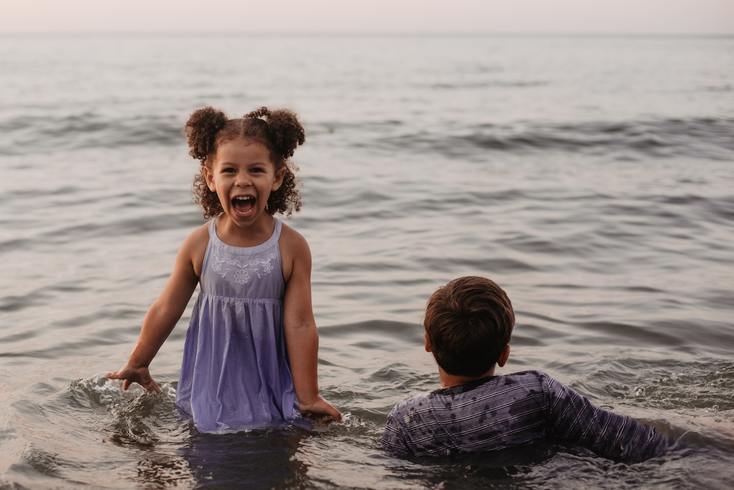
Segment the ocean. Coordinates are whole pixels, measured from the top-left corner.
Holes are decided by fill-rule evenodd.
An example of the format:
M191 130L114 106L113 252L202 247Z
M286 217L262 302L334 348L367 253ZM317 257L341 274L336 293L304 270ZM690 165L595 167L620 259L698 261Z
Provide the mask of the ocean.
M447 35L46 34L0 35L0 488L447 488L731 488L734 484L734 58L734 37ZM136 340L143 316L162 288L183 238L203 220L190 191L198 163L188 156L182 128L190 112L208 104L238 116L263 105L295 109L305 123L307 142L295 153L305 206L286 221L308 239L312 251L314 308L320 331L320 384L323 395L345 413L345 421L313 432L286 430L219 436L197 434L173 404L191 304L150 367L164 392L152 397L135 388L125 393L101 375L122 365ZM435 364L422 347L422 313L428 296L447 280L466 274L490 276L508 291L517 315L510 360L500 372L541 369L603 406L652 424L687 448L637 465L615 463L578 448L551 446L510 454L409 461L386 455L378 444L388 411L403 397L439 388Z

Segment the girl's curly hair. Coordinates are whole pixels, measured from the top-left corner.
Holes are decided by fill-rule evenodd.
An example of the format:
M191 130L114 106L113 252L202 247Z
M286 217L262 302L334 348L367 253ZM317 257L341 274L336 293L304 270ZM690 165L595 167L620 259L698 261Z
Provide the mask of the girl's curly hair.
M288 216L300 209L302 203L295 176L296 167L288 160L293 154L296 148L305 142L305 132L295 113L287 110L270 110L266 107L262 107L240 118L230 119L221 111L210 107L204 107L191 114L185 126L190 155L201 162L199 173L195 176L193 186L194 200L202 206L205 219L213 218L223 211L216 192L209 190L205 178L205 169L210 168L218 146L224 142L239 138L255 140L268 148L271 159L275 165L276 170L285 169L283 181L279 189L270 194L266 208L268 214L282 213Z

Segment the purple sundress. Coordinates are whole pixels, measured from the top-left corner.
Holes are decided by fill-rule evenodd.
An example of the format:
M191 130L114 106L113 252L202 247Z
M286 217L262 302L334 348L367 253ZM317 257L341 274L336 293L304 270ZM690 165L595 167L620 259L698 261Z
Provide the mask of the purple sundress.
M283 321L283 298L285 289L278 243L283 223L276 219L273 235L264 243L251 247L237 247L225 244L216 236L216 218L209 222L209 240L202 266L199 295L195 304L186 338L176 401L177 406L192 417L198 431L220 433L282 425L299 417L285 343Z

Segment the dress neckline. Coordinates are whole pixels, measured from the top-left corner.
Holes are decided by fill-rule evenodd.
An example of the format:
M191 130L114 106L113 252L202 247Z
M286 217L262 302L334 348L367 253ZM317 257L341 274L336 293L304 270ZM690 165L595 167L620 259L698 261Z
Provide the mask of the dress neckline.
M226 243L218 236L217 227L217 222L220 215L211 220L210 225L210 238L218 245L234 253L246 253L248 254L271 248L275 244L277 244L279 238L282 225L281 221L274 217L275 225L271 236L263 242L259 244L248 247L231 245Z

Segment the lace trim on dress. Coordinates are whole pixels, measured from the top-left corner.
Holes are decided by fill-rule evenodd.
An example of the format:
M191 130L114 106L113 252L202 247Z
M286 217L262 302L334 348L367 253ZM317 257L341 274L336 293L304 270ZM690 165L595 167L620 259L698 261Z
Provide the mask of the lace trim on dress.
M272 273L274 268L273 262L277 260L277 254L273 251L256 258L252 257L245 258L234 258L220 255L219 247L214 247L212 257L211 269L222 277L241 285L247 284L256 277L261 280L265 275Z

